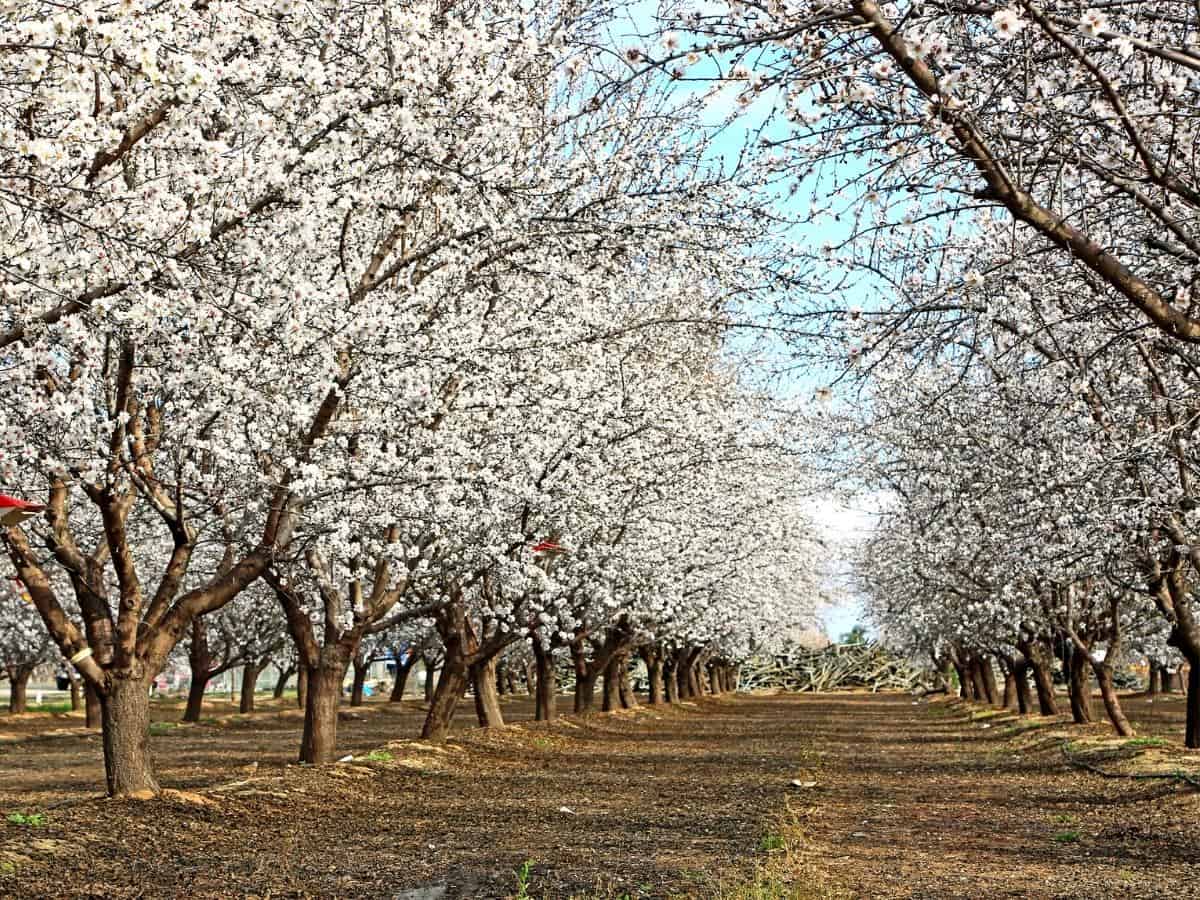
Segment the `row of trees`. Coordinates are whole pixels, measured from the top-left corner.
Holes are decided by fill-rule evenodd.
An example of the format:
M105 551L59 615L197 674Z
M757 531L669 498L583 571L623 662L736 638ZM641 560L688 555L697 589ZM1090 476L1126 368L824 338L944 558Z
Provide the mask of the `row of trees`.
M799 442L787 415L746 384L722 340L737 310L765 274L748 250L760 201L754 192L736 194L695 115L697 101L647 79L599 102L595 92L626 64L593 48L611 13L600 6L550 5L519 17L506 5L387 0L219 3L31 3L0 10L4 147L0 327L0 484L45 507L43 516L2 532L13 573L54 643L99 700L108 788L114 796L159 791L148 748L149 685L185 644L198 685L236 660L250 673L288 645L306 688L301 760L317 764L334 758L338 702L347 669L383 639L437 651L442 665L423 734L441 740L470 682L484 722L499 723L495 670L502 653L525 643L535 658L541 716L555 715L555 658L570 657L579 711L592 709L597 683L622 672L631 653L644 656L658 700L664 671L696 675L705 662L737 660L810 611L817 581L816 546L802 508L806 481L793 453Z
M826 339L847 363L844 377L825 393L838 401L830 436L840 468L884 506L879 531L864 547L857 567L876 623L887 639L925 658L958 665L963 683L990 695L991 659L1010 673L1023 708L1033 704L1026 675L1032 673L1043 713L1055 710L1049 672L1057 656L1070 677L1075 720L1090 720L1089 673L1097 678L1109 718L1123 734L1132 731L1113 688L1113 666L1136 656L1174 668L1176 650L1190 665L1186 744L1200 748L1200 623L1195 586L1200 567L1196 493L1198 400L1197 238L1200 180L1195 161L1199 13L1195 4L1120 2L813 2L742 4L682 20L741 69L750 102L775 116L763 137L778 181L812 189L812 204L797 220L824 229L823 247L794 268L798 282L851 293Z

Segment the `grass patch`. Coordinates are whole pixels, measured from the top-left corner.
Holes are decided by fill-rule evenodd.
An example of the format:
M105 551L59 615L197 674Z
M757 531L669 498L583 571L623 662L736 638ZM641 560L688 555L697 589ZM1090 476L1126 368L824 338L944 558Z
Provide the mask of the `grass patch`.
M394 759L393 754L387 750L381 749L372 751L365 756L365 760L371 762L388 762Z
M1067 830L1055 833L1052 837L1053 842L1064 844L1080 842L1081 834L1078 830Z
M785 839L782 835L767 833L760 839L758 849L764 852L769 852L785 850L787 846Z
M28 814L17 811L9 813L6 817L6 820L9 824L22 827L41 827L47 825L47 816L43 813L30 813Z
M1168 746L1168 741L1162 738L1156 737L1136 737L1125 742L1124 746L1130 748L1159 748Z
M27 712L46 713L65 713L73 711L69 700L27 704Z
M177 727L179 723L168 721L152 722L149 727L149 734L152 736L162 736L167 734L173 729Z

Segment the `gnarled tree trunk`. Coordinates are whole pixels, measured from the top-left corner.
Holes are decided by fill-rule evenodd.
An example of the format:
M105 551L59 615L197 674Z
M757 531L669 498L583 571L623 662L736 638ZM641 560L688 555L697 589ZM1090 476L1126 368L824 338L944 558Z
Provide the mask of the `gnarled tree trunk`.
M446 657L421 734L422 739L438 742L444 741L449 733L453 716L458 704L465 692L469 678L469 673L459 654L451 652L451 648L447 647Z
M497 669L498 659L494 656L471 665L470 674L473 687L476 712L478 721L481 727L503 727L504 723L498 687Z

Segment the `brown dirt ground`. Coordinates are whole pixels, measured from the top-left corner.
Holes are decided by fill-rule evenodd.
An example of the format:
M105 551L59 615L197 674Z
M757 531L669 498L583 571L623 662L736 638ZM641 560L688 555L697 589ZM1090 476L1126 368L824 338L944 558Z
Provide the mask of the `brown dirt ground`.
M493 732L472 728L466 709L456 736L442 749L396 738L419 730L420 705L371 704L340 723L339 744L355 761L319 770L291 766L301 721L297 710L272 708L248 717L223 713L197 726L158 728L152 740L162 783L180 793L149 803L103 801L98 739L67 717L0 717L0 812L44 810L48 823L37 827L0 823L0 897L387 897L408 900L511 897L518 891L514 870L529 859L529 896L550 898L691 897L697 898L1200 897L1200 838L1191 824L1200 812L1200 794L1179 781L1105 778L1070 766L1061 745L1110 772L1133 764L1117 759L1107 726L1071 730L1054 721L1022 734L1006 718L972 719L972 710L942 701L913 703L907 695L741 696L684 706L532 724L527 700L508 701L505 714L520 725ZM1183 705L1132 696L1125 702L1141 734L1179 738ZM1144 748L1160 771L1200 764L1176 750ZM154 715L164 722L178 718L179 708L162 703Z

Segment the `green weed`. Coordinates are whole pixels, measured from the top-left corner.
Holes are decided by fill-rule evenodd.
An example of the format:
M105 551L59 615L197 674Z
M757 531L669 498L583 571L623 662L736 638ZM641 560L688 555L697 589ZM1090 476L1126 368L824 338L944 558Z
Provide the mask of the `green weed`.
M374 750L367 754L365 760L371 762L385 762L392 761L394 758L393 754L387 750Z
M515 872L517 883L517 891L514 900L530 900L529 888L531 884L533 860L525 860Z
M1057 843L1077 843L1081 838L1081 832L1074 830L1068 830L1059 832L1053 835L1052 840Z

